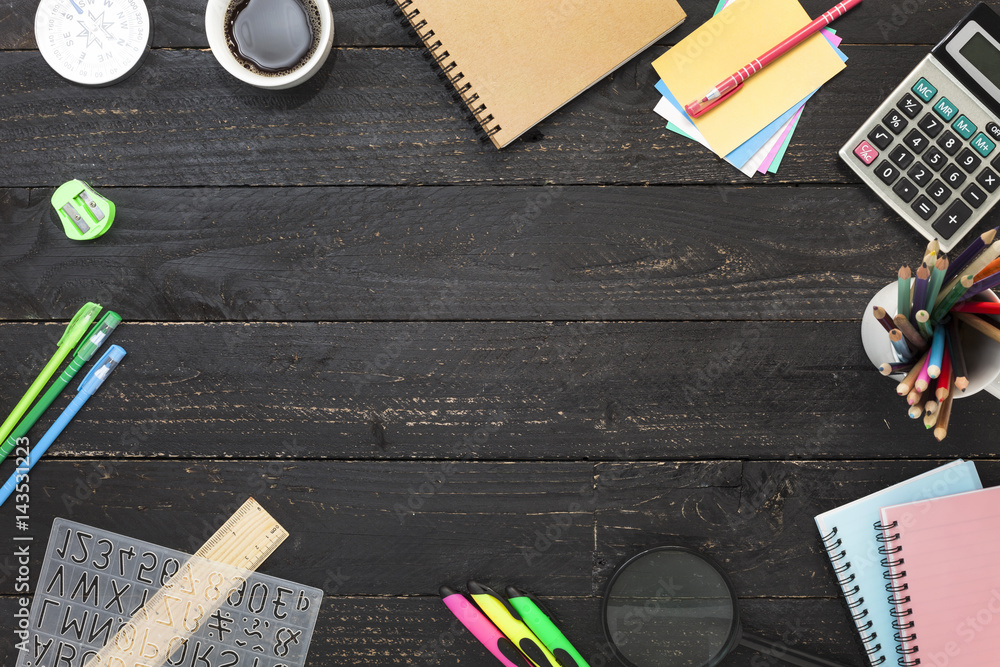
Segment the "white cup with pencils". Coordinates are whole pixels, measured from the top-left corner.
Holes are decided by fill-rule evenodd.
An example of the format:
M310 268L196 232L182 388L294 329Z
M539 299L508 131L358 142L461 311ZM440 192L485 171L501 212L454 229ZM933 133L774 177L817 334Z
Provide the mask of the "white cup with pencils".
M897 393L907 399L909 417L920 420L940 441L946 437L953 399L974 395L984 388L1000 398L1000 300L992 289L1000 285L1000 239L994 244L998 230L990 230L977 239L952 261L940 254L937 241L930 243L914 277L907 265L900 269L897 281L881 289L870 302L862 318L862 341L868 357L881 372L897 382Z

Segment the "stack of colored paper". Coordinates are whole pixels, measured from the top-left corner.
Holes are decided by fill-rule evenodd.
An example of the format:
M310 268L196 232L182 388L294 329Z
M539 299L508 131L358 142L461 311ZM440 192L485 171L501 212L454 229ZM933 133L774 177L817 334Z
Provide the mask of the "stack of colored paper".
M662 79L655 86L663 97L654 110L668 121L668 129L702 144L750 177L757 173L776 173L802 114L805 104L820 86L844 68L847 57L838 49L841 39L830 29L823 29L752 77L729 99L693 120L684 110L684 105L702 96L711 88L810 22L810 17L796 0L720 0L715 16L652 64Z

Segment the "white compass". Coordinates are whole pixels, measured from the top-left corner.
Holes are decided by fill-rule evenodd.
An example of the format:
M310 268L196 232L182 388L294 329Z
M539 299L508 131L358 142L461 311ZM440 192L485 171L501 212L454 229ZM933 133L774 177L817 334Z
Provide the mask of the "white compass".
M104 86L119 82L135 71L148 51L152 34L149 13L143 0L41 0L35 15L35 34L38 47L46 62L60 75L77 83L90 86Z

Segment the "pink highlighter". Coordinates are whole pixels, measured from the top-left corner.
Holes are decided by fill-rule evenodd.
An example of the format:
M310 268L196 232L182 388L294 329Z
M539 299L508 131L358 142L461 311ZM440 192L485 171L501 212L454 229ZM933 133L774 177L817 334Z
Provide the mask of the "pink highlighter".
M506 638L464 595L443 585L440 589L440 594L444 602L459 620L499 661L507 667L533 667L511 641Z

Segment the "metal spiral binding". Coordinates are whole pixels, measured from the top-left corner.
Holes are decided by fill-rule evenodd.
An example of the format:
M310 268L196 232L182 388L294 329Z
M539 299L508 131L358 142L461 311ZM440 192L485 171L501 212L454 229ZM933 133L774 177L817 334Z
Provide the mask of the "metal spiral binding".
M486 140L502 130L477 93L473 89L473 84L465 78L464 73L458 70L458 66L440 40L435 38L435 33L428 25L427 21L420 16L420 11L415 4L416 0L386 0L401 19L401 25L407 28L421 40L427 49L426 57L436 65L439 78L451 84L453 96L462 104L466 114L475 125L478 132Z
M837 537L838 530L835 526L827 535L821 536L821 540L831 562L839 585L846 598L848 609L864 644L867 655L871 656L882 651L881 644L875 644L869 648L868 645L876 639L877 633L871 631L874 622L867 618L869 614L863 597L854 598L860 591L860 587L854 583L856 575L848 571L852 568L850 561L846 561L847 555L846 550L840 548L843 544L841 539ZM881 654L872 664L881 665L887 658Z
M892 625L896 632L893 638L897 644L896 651L899 655L897 662L900 667L915 667L921 664L920 657L911 657L919 652L919 646L913 644L907 648L902 647L904 642L912 644L917 638L917 634L913 630L914 624L912 620L904 620L912 614L912 608L901 608L911 602L911 597L903 593L909 589L905 580L906 570L892 571L903 565L905 561L900 554L902 546L894 544L900 537L900 533L889 533L899 525L896 521L884 526L881 522L876 522L874 526L877 540L883 544L879 548L879 553L884 556L880 564L885 570L882 577L886 580L885 589L889 594L890 614L894 619Z

